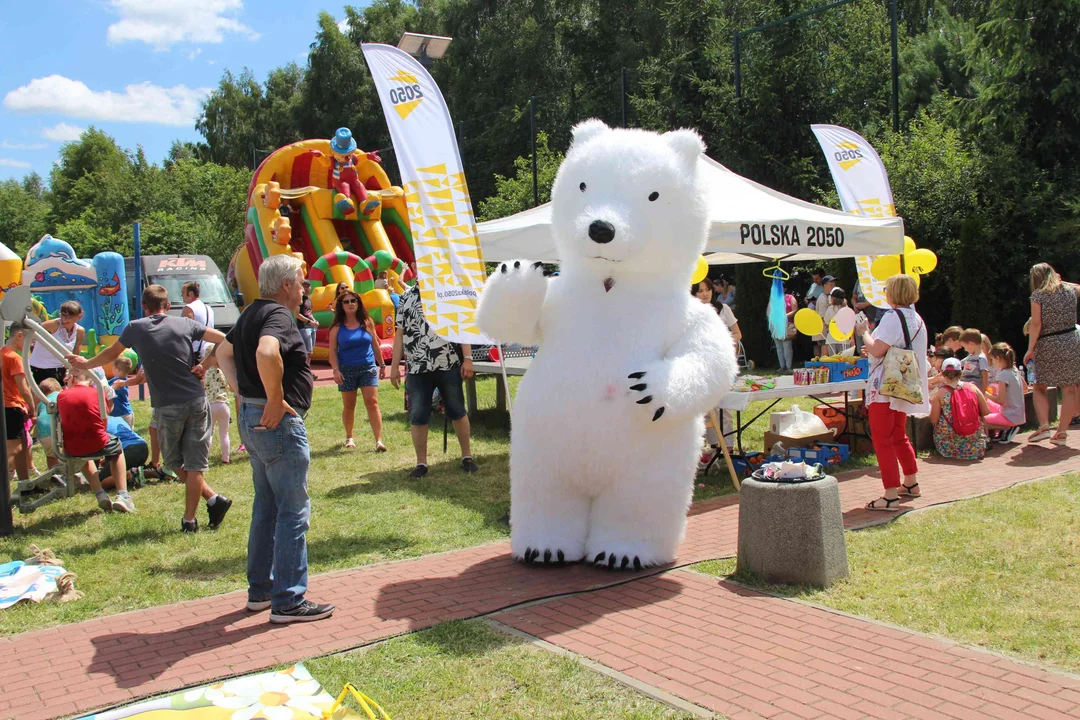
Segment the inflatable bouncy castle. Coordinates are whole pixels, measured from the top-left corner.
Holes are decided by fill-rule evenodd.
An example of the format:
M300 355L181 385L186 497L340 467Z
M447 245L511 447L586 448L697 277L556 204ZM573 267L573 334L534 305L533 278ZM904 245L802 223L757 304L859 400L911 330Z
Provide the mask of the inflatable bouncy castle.
M70 244L47 234L28 250L22 273L22 284L31 288L35 311L41 321L58 316L60 305L69 300L79 301L85 314L80 323L86 330L86 353L91 357L101 346L110 344L116 339L129 322L125 265L123 256L114 252L99 253L90 261L78 258Z
M392 187L376 153L360 152L348 129L340 128L332 140L305 140L279 149L267 157L255 172L249 191L245 240L230 264L227 274L230 285L243 295L245 302L258 298L258 267L266 257L290 252L306 264L306 277L312 282L312 307L320 325L316 335L316 358L326 358L327 336L333 315L330 307L338 283L344 282L359 293L383 340L392 338L394 331L394 297L415 282L415 262L405 194L401 187ZM376 287L376 277L386 272L386 287ZM384 343L384 356L389 350L388 343Z

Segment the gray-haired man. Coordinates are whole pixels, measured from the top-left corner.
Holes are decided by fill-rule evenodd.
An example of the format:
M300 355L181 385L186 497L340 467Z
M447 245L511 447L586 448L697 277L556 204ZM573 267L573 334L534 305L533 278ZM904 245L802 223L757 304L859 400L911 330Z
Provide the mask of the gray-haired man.
M255 492L248 547L248 610L257 611L271 608L271 623L307 622L331 616L335 606L306 600L308 566L306 540L311 510L306 481L311 456L303 417L312 403L313 381L306 348L294 320L302 299L302 264L297 258L282 254L266 259L259 268L260 299L253 301L245 310L216 353L216 361L242 399L238 426L252 466Z

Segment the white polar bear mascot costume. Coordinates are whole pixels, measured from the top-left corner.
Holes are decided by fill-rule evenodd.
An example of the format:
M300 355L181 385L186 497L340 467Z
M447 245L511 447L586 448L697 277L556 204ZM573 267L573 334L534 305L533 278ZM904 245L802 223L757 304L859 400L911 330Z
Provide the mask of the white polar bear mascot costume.
M552 232L561 263L559 276L545 278L541 264L524 259L504 263L491 275L481 295L476 319L481 331L501 342L540 346L513 402L511 448L511 546L514 559L549 564L586 560L602 567L636 570L673 561L684 534L704 428L703 417L731 388L738 371L732 338L714 310L689 294L691 275L706 243L708 226L707 184L698 164L705 145L691 129L659 134L638 130L611 129L597 119L574 127L572 144L553 185Z

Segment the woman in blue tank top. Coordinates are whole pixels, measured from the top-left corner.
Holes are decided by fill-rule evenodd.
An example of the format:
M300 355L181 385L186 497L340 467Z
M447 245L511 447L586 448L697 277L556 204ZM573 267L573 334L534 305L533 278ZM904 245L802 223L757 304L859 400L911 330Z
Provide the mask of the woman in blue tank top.
M334 371L334 376L343 400L342 419L346 436L345 448L356 448L353 433L358 388L362 394L376 443L376 452L383 452L387 449L382 440L382 420L378 400L378 384L383 371L383 360L379 341L374 324L363 305L359 295L350 288L337 295L335 302L334 321L329 333L329 359Z

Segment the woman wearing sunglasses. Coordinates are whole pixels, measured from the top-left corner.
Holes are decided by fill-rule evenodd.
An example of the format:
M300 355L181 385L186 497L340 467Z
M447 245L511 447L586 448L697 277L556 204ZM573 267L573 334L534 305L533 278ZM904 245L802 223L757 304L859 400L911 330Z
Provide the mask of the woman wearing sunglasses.
M357 394L358 390L362 393L369 420L375 439L377 452L385 452L387 448L382 441L382 420L378 400L378 387L380 378L383 373L383 360L374 324L363 305L359 295L351 289L346 289L336 298L333 324L329 333L329 358L343 401L342 419L346 436L345 447L351 449L356 447L353 435Z

